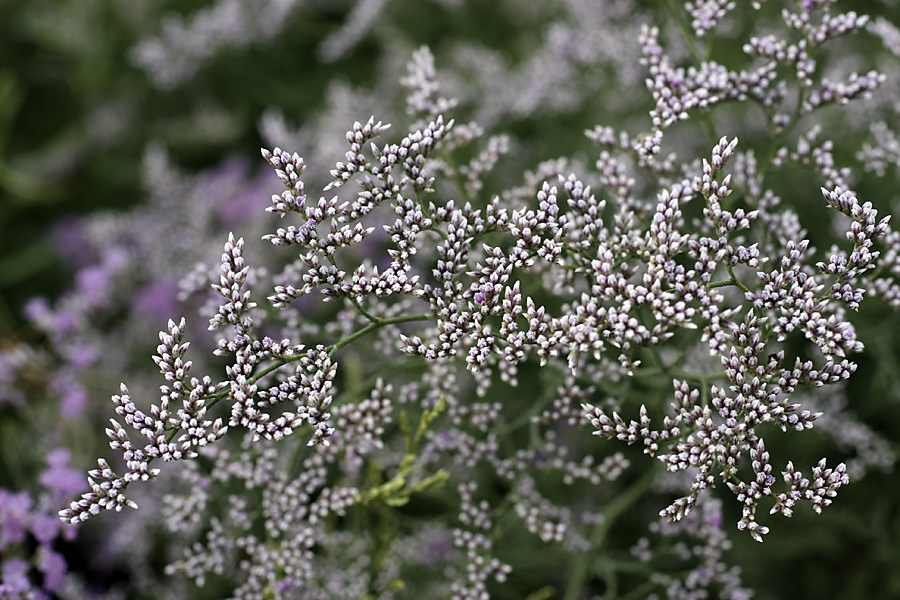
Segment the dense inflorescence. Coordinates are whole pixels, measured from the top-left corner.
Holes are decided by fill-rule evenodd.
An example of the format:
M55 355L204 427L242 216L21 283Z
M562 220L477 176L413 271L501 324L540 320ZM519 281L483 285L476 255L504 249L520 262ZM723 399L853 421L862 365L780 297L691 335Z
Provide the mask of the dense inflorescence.
M615 576L601 569L613 524L638 505L660 515L627 544L647 591L672 598L748 598L739 567L730 564L726 505L735 505L736 528L760 543L774 526L775 513L790 517L805 505L820 514L852 479L894 463L891 447L851 415L843 395L865 347L855 324L860 305L875 297L895 308L900 302L900 238L881 204L860 191L863 173L885 173L900 154L887 121L875 122L854 163L845 166L828 122L871 97L889 80L882 72L824 72L828 46L869 30L896 53L898 33L888 22L836 11L830 1L796 3L746 40L727 39L742 58L701 56L737 9L735 2L697 1L675 9L686 46L682 55L663 24L631 24L637 49L630 66L603 60L604 42L575 36L576 22L561 23L547 41L562 64L551 74L541 47L531 57L546 75L507 107L477 102L480 78L455 75L457 89L446 97L431 49L415 49L402 79L408 126L358 116L344 135L343 158L325 169L321 158L275 145L260 152L282 187L265 209L264 248L230 232L218 263L202 262L182 274L181 297L208 318L208 331L195 333L211 356L189 360L189 319L168 320L153 359L164 382L149 408L122 383L106 433L117 460L100 459L88 478L90 489L59 513L64 529L109 509L135 508L132 484L158 479L163 496L142 504L179 543L169 554L168 575L185 577L201 587L225 580L233 598L427 597L488 598L530 567L517 549L554 547L572 563L565 576L546 575L570 600L612 588ZM524 173L517 149L535 150L497 124L532 110L559 84L562 105L585 101L571 81L593 61L610 66L624 85L645 84L642 120L600 125L583 132L592 145L590 167L582 156L545 160ZM203 62L199 54L165 68L155 62L188 25L179 21L161 38L138 47L135 57L164 86L177 85ZM343 31L320 49L335 60L370 27L385 2L361 2ZM814 430L835 442L845 454L814 459L784 440L807 440ZM50 307L34 304L31 317L69 350ZM28 361L21 351L4 360L10 378ZM532 66L525 60L521 71L507 73L508 94ZM470 65L480 57L463 48L457 64ZM276 27L258 15L251 26L267 32ZM123 261L103 262L112 280ZM673 555L688 569L661 568ZM487 80L492 62L481 60L477 72ZM603 589L589 588L592 575L605 579ZM805 174L786 187L784 172ZM609 21L625 19L611 2ZM220 18L211 10L193 24Z

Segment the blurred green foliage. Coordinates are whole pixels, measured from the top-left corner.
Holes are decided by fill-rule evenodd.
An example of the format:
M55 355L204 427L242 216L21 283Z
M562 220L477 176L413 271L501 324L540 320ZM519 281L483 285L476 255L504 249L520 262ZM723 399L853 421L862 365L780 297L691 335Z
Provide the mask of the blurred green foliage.
M171 90L158 89L132 64L129 53L141 38L159 33L162 18L174 12L188 13L206 3L88 1L72 3L49 0L0 2L0 334L8 335L20 326L23 302L37 294L57 294L71 281L47 238L50 226L66 217L103 209L125 210L139 202L143 192L140 179L141 156L150 141L163 142L175 163L196 171L236 154L257 158L260 142L255 128L264 108L280 107L297 123L323 103L325 84L338 73L349 82L364 82L377 56L370 48L361 48L335 64L325 65L315 60L315 46L341 23L346 6L339 2L332 10L295 14L290 35L281 36L268 46L219 53L212 64L189 81ZM200 116L216 117L209 127L197 127Z

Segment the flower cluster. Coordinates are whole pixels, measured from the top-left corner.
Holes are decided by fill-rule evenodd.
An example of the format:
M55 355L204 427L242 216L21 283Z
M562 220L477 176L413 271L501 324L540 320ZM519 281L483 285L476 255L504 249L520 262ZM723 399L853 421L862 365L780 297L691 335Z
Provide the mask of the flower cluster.
M776 14L724 1L698 1L671 8L686 43L683 54L666 19L626 19L627 2L604 7L602 28L599 10L572 1L530 56L504 73L503 104L483 95L498 57L461 43L445 61L425 46L413 51L400 82L407 114L345 115L341 148L332 167L306 148L315 124L260 151L272 182L283 186L248 228L254 237L227 232L220 260L186 256L188 224L171 233L172 244L151 253L132 277L180 270L180 298L187 317L169 320L156 345L158 400L147 403L148 381L120 387L106 434L116 459L101 459L88 475L89 489L60 512L53 535L43 537L24 497L9 497L10 540L21 544L28 529L43 546L105 510L141 506L135 528L166 539L166 592L175 597L189 585L233 598L436 597L483 599L494 595L587 597L634 585L627 593L682 598L749 598L731 547L765 540L778 517L822 512L851 481L894 464L893 450L874 428L854 419L851 391L866 348L864 312L870 304L900 305L900 236L862 176L888 172L898 155L889 119L860 131L859 162L834 142L831 121L850 129L864 100L887 113L875 95L895 73L824 71L831 47L873 31L889 42L890 28L824 1L798 3ZM584 132L584 152L530 164L542 147L504 127L542 105L549 111L580 105L600 90L586 85L602 68L634 99L642 82L640 107L609 93L611 118ZM78 350L69 340L125 278L129 261L110 253L84 288L79 322L67 323L47 304L33 303L30 314L68 363ZM165 69L150 60L213 28L233 6L220 2L190 22L176 22L134 56L165 86L177 85L219 47L209 45ZM361 1L320 53L334 61L376 27L386 1ZM220 42L241 47L265 40L295 8L290 1L249 18L246 40L230 29ZM30 354L3 352L0 381L20 380ZM627 33L633 41L628 65L600 38ZM190 180L159 174L154 196L191 189ZM2 585L28 579L26 565L9 560ZM134 258L150 246L122 235L123 256ZM58 591L49 561L38 563L48 593ZM727 41L735 54L713 61L713 43ZM131 564L145 564L153 551L135 546ZM759 20L751 34L735 25L738 15ZM148 156L148 170L165 171L163 155ZM723 520L733 506L738 534ZM196 311L209 328L191 330ZM94 235L117 232L110 221Z

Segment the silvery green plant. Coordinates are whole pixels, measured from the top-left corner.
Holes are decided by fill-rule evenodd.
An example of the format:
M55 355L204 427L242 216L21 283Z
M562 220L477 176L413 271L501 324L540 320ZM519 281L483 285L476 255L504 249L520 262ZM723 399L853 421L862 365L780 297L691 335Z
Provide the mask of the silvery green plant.
M274 148L261 153L284 188L270 200L266 255L250 253L251 240L230 234L215 271L201 265L181 280L182 297L207 307L216 352L211 359L189 355L188 319L172 320L161 334L154 361L163 379L158 402L148 403L122 384L107 434L118 460L101 460L89 476L90 490L60 513L66 524L79 523L104 510L135 506L136 482L157 479L168 496L142 501L138 531L161 525L171 534L168 575L185 575L211 594L238 598L549 597L556 585L567 599L608 594L628 578L608 565L615 523L651 507L658 515L631 544L630 570L646 580L629 593L677 598L750 596L732 559L723 506L739 506L738 528L759 542L775 525L773 514L828 507L848 481L894 461L890 448L835 401L857 368L852 357L863 349L853 323L855 310L872 295L896 304L897 238L885 214L854 189L862 170L894 163L889 126L874 129L875 145L862 150L860 170L841 167L823 127L844 103L852 124L852 108L889 81L879 72L822 76L818 53L870 25L862 15L834 13L830 2L808 2L786 9L773 33L745 40L746 67L733 71L701 51L735 6L727 2L694 2L672 16L685 30L683 56L668 53L655 26L640 27L637 46L651 114L628 129L599 125L585 133L595 146L592 169L573 159L544 161L524 174L515 149L529 141L483 131L523 105L471 107L478 120L464 123L465 104L443 94L430 50L415 50L402 81L411 120L404 133L374 118L357 120L345 134L346 154L328 173L310 173L300 153ZM602 54L585 41L559 34L546 47L572 59L553 73L578 93L578 70ZM856 454L842 464L786 450L778 430L799 441L822 429ZM788 166L807 169L811 188L791 192L816 199L819 214L811 218L775 191ZM563 574L538 570L520 547L567 565ZM487 78L470 80L450 73L460 97L471 101ZM531 112L554 87L535 84L539 98L520 98ZM880 20L872 30L886 39L897 30ZM689 567L670 571L663 565L674 555ZM738 107L741 115L716 122L717 113ZM804 227L808 217L821 229L813 237ZM448 62L472 59L466 48Z

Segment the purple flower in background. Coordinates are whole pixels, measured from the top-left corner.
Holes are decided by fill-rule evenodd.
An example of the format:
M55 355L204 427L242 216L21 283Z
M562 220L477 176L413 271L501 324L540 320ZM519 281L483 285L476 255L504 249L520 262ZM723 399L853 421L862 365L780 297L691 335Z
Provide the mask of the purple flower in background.
M39 495L36 500L26 491L14 493L0 489L0 562L2 566L2 582L0 586L0 598L49 598L49 594L60 592L66 584L68 568L62 555L53 550L53 545L60 536L67 540L73 540L76 533L75 527L60 522L53 509L66 497L83 489L83 480L75 470L68 467L69 454L68 450L58 449L47 454L48 468L41 472L38 480L51 493ZM30 561L41 574L41 590L29 578L30 568L29 561L19 558L23 552L32 554Z
M100 359L101 350L89 342L72 341L74 342L64 347L64 354L70 365L76 370L83 370L95 364Z
M37 514L32 516L32 522L30 528L31 533L41 546L51 546L54 540L62 529L59 525L65 525L51 515L47 514Z
M0 550L4 550L11 544L17 544L25 540L27 530L31 522L30 512L32 504L32 498L25 492L13 493L6 490L0 489Z
M261 202L261 198L264 198L266 194L261 187L249 187L239 190L224 202L219 209L219 215L222 222L226 227L231 227L243 224L249 221L259 213L261 203L264 207L264 202Z
M49 452L45 458L48 467L40 473L39 482L46 488L51 491L54 497L63 497L78 493L84 489L84 480L81 472L69 466L70 452L65 449L58 448Z
M61 591L65 584L68 570L67 564L62 556L46 547L42 547L38 553L37 567L43 575L43 588L47 591L53 593Z
M177 297L179 289L177 282L163 280L148 283L136 291L132 298L132 307L135 312L156 321L163 322L178 311Z
M2 567L2 582L0 582L0 597L8 598L20 597L24 597L29 592L34 593L28 576L29 566L25 560L18 558L13 558L3 562Z
M70 421L81 417L84 413L88 403L88 394L82 385L78 382L70 371L60 371L52 375L48 386L49 390L59 395L59 409L62 417ZM91 348L83 348L83 352L76 353L77 357L92 358L97 355ZM92 364L95 360L86 360L74 366L84 368Z
M132 260L130 253L121 247L114 246L104 249L100 263L84 267L76 274L75 283L75 291L85 311L95 311L111 305L114 295L115 279L122 270L128 267Z
M84 300L90 310L102 307L108 303L111 293L111 281L113 274L101 265L87 267L79 271L76 276L76 289Z
M35 297L28 302L24 309L24 313L27 318L34 323L36 327L46 332L52 332L56 335L64 335L75 329L78 322L78 318L74 313L64 311L54 312L48 300L42 297Z
M212 196L216 211L223 226L229 229L239 225L245 224L258 217L267 204L265 198L277 188L265 172L261 172L254 178L249 177L249 164L242 158L232 158L227 160L206 177L205 186L208 190L200 190L201 195L208 194Z
M94 254L85 235L83 218L64 219L54 227L50 237L53 242L58 254L67 264L75 266L85 265L94 259Z

